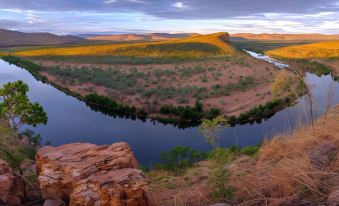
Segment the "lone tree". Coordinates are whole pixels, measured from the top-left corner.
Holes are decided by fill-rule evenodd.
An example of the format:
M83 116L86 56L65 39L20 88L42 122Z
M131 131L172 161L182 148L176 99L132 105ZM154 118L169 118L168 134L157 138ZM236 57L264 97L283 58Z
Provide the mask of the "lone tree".
M23 179L24 189L24 199L27 200L26 186L26 182L30 182L24 177L24 173L20 163L27 159L34 159L34 155L37 147L40 143L40 136L26 130L24 133L20 133L20 128L24 125L30 125L34 127L40 124L46 124L48 119L47 114L39 103L31 103L27 95L29 88L23 81L19 81L5 84L0 90L0 124L6 125L8 126L4 128L0 126L1 131L0 142L0 157L8 161L13 168L19 171L19 176ZM28 144L21 140L25 136L30 144Z
M202 120L202 122L199 128L200 133L203 135L208 143L213 146L213 149L217 149L219 146L219 135L222 130L226 128L224 127L228 127L227 121L224 116L219 116L211 120L207 119Z
M19 81L11 83L11 82L4 85L3 88L0 88L0 117L7 121L9 127L13 129L13 131L17 134L21 126L26 125L31 125L35 127L39 124L46 124L48 119L47 114L39 103L31 103L27 96L27 92L29 91L28 85L23 82L24 81L19 80Z

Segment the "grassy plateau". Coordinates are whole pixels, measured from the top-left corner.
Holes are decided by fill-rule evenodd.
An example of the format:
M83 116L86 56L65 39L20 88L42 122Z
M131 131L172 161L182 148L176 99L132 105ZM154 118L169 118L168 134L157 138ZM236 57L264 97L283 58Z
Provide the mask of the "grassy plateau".
M265 53L268 55L281 58L294 59L299 59L320 58L339 58L339 42L338 40L336 41L320 42L316 43L285 47L281 48L274 49L267 52Z

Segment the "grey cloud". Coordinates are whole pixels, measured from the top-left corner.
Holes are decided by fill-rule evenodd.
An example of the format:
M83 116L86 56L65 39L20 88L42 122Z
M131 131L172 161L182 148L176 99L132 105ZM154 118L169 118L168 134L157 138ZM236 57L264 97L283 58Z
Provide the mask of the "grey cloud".
M339 11L338 7L334 6L337 0L250 0L179 0L175 1L171 0L147 0L141 1L121 0L111 1L111 3L104 3L108 0L24 0L0 0L0 8L9 9L39 10L42 11L91 11L100 13L101 12L117 12L136 11L162 18L177 19L202 19L223 18L241 16L246 16L263 13L298 13L296 14L313 13L323 11ZM174 3L182 2L182 8L174 7Z
M20 25L21 23L17 21L6 19L0 19L0 28L11 29Z

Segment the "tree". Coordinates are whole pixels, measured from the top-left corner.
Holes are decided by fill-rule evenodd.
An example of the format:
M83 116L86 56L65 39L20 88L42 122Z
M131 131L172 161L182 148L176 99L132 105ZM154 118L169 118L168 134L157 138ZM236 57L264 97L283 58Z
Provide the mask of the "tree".
M224 129L226 121L225 117L221 116L219 116L214 119L210 120L208 119L204 119L199 127L199 130L205 138L208 143L212 145L215 150L218 146L219 137L219 133Z
M225 169L225 164L230 161L231 155L230 150L226 149L220 148L219 144L219 134L224 128L229 126L224 116L219 116L214 119L210 120L208 119L204 119L199 127L199 130L205 138L209 144L213 145L213 149L210 154L210 158L216 163L215 167L212 171L210 178L210 183L213 189L213 194L218 201L226 201L231 199L233 192L233 188L227 185L228 177L228 172L226 168Z
M0 157L6 159L14 169L19 170L19 176L24 180L24 197L26 200L26 186L25 181L29 181L24 177L24 173L20 163L27 159L33 159L35 154L36 148L40 143L41 139L39 135L34 135L33 131L27 131L20 133L21 126L26 125L36 126L39 124L46 124L48 119L47 114L39 103L31 103L26 93L29 91L28 85L21 81L5 84L0 90L0 127L1 131L0 144ZM29 141L27 145L20 139L25 138Z
M39 103L31 103L27 96L27 92L29 91L28 85L23 82L24 81L18 80L20 81L5 84L0 90L0 117L6 120L8 124L13 130L13 131L17 133L21 126L25 125L31 125L35 127L39 124L46 124L48 119L46 112L44 110Z

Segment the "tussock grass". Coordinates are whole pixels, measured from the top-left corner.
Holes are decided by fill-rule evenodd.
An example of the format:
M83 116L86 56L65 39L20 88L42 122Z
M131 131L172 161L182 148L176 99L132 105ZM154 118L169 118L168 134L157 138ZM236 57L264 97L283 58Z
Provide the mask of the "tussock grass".
M268 203L274 199L281 199L293 201L301 201L318 204L325 202L328 196L339 184L339 129L338 125L339 121L339 105L337 105L329 114L317 121L313 128L309 127L300 128L293 134L277 137L272 140L266 142L261 148L257 160L240 161L233 163L237 166L231 169L233 185L237 188L236 196L241 200L260 204Z
M266 52L266 54L271 56L283 58L296 59L318 58L338 58L339 56L339 42L338 40L336 41L332 41L316 43L300 45L296 46L290 46L276 49Z
M236 50L228 43L228 33L215 33L217 34L203 35L180 39L159 42L141 43L127 43L103 45L80 46L76 47L70 47L48 48L15 52L14 55L25 56L101 56L122 56L145 57L180 57L184 58L201 57L224 56L230 56L234 54Z

